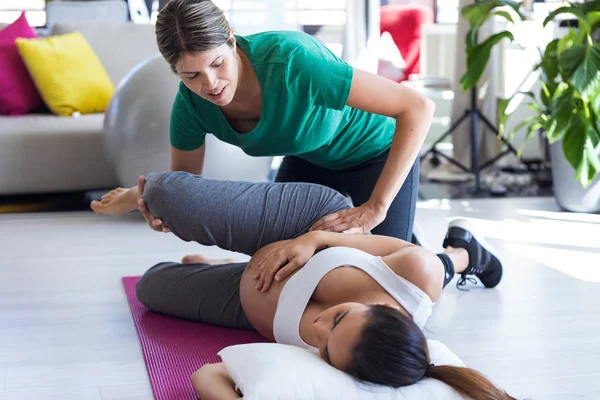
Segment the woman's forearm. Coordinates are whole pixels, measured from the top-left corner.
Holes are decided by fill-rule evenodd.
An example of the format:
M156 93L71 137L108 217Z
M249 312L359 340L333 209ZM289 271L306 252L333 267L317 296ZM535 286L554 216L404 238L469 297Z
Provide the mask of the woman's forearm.
M423 98L419 104L415 104L413 110L400 114L396 119L396 129L387 161L372 193L370 201L375 207L387 210L403 184L419 154L433 118L434 107L430 100Z
M192 375L192 384L199 397L203 400L235 400L243 398L239 393L235 391L235 384L222 363L217 364L208 364L202 367L202 368Z
M316 250L321 250L330 247L346 247L355 248L376 256L387 256L403 248L416 245L393 237L378 235L348 234L323 231L314 231L306 234Z

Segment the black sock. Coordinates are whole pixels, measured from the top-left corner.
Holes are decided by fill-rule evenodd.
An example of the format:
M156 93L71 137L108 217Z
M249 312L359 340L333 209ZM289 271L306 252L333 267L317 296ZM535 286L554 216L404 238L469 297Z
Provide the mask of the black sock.
M441 253L436 255L438 256L438 257L442 262L444 266L445 273L444 278L444 282L443 287L445 287L453 278L455 274L455 271L453 262L447 254Z

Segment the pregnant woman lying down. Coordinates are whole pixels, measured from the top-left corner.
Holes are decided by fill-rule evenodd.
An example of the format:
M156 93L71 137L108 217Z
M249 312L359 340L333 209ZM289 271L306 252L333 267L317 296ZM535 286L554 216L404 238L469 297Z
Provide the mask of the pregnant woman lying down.
M476 276L487 287L495 287L502 277L502 265L483 238L477 235L465 219L451 222L443 243L444 253L437 255L426 249L392 237L314 231L308 232L309 227L323 216L351 207L345 197L327 187L302 183L251 183L208 180L188 173L177 172L151 175L141 188L142 198L150 214L181 239L240 252L253 256L249 263L225 263L217 266L200 256L187 256L182 263L160 263L148 270L137 284L137 295L140 301L153 311L199 322L241 329L255 329L269 340L317 351L325 362L363 381L395 387L411 385L426 377L439 379L472 399L513 399L473 369L431 364L426 339L421 331L432 311L433 305L456 272L460 274L459 285ZM234 383L222 364L210 364L201 368L192 377L194 388L203 400L241 398L244 394L236 392ZM104 206L109 207L119 202L119 191L104 197Z

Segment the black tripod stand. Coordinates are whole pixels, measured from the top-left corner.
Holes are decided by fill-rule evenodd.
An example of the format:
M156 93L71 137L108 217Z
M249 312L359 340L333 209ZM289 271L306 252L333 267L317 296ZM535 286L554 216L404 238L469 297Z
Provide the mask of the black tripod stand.
M492 165L501 158L510 153L517 155L517 151L507 139L501 135L499 135L499 131L479 109L477 103L477 88L473 87L470 91L470 106L458 120L452 124L448 131L435 141L429 149L420 156L421 162L428 154L433 154L436 156L440 156L469 174L470 172L474 173L475 181L475 193L481 193L481 188L480 171ZM471 150L471 163L472 165L470 169L458 161L444 154L437 149L437 145L446 139L445 138L453 132L469 117L471 118L470 122ZM479 148L478 127L479 119L494 133L496 137L506 145L508 148L480 166L479 162ZM529 171L535 174L535 171L527 164L519 159L526 167Z

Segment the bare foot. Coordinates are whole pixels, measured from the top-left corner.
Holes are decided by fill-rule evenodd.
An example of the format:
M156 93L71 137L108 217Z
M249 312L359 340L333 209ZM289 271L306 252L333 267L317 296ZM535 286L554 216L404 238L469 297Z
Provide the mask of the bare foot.
M215 265L226 264L235 262L235 260L231 258L217 259L209 259L204 256L200 254L194 254L190 255L183 256L182 263L198 263Z
M93 211L100 214L105 214L115 216L121 215L135 210L138 208L136 203L137 197L137 187L127 189L119 187L102 196L100 201L95 200L91 202L90 206Z

